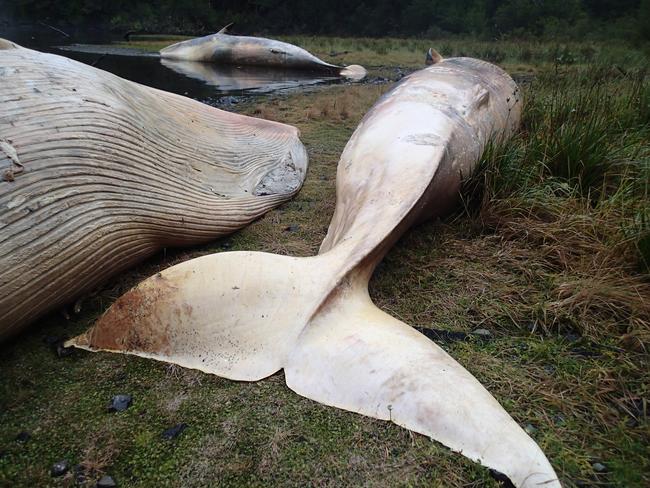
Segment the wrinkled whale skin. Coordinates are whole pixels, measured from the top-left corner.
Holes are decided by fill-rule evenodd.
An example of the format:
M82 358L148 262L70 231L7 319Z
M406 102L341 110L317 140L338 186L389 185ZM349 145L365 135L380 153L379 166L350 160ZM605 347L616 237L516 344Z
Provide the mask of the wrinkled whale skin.
M140 85L67 58L26 49L0 39L0 340L9 337L48 311L64 305L116 273L123 271L161 248L205 242L240 228L297 193L304 179L308 159L295 127L225 112L184 97Z
M229 252L205 256L173 266L148 279L117 300L91 329L67 343L81 348L126 353L169 362L240 381L256 381L284 369L287 386L299 394L318 402L398 424L430 437L473 460L504 474L518 488L559 488L561 483L541 449L473 376L434 342L372 304L367 285L376 265L407 229L418 222L445 215L457 204L462 179L471 174L488 143L503 141L515 131L520 121L521 103L518 86L502 69L471 57L445 59L430 51L429 66L406 77L376 103L360 123L342 153L337 170L336 208L318 256L302 258L255 252Z

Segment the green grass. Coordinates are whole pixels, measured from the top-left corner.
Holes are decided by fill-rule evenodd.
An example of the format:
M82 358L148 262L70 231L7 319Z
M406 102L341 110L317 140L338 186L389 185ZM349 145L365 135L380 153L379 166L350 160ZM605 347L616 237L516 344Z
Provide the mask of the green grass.
M510 142L488 148L474 177L466 182L460 211L441 222L430 222L409 231L381 263L370 284L372 297L383 310L414 326L465 331L486 327L493 340L443 343L444 348L479 379L521 425L532 424L533 434L567 487L587 486L644 487L650 484L650 428L647 418L650 379L650 283L647 273L650 214L648 194L649 83L641 69L644 51L613 46L568 45L560 61L549 58L557 46L534 43L495 44L451 40L439 42L442 53L474 54L488 48L505 52L502 64L536 75L522 86L526 102L522 129ZM326 407L291 393L281 373L256 383L239 383L137 357L79 351L59 359L41 339L47 335L74 335L85 330L109 304L138 281L165 267L206 253L245 249L306 256L316 253L334 208L336 163L359 119L389 85L340 85L307 94L293 94L239 106L245 113L297 125L310 155L310 170L299 196L234 235L195 249L164 251L85 297L81 313L67 320L55 312L0 349L0 486L71 486L73 480L49 477L50 464L63 458L88 466L91 487L102 472L113 475L121 486L393 486L498 487L484 469L432 441L391 424ZM355 49L344 61L407 68L418 65L428 41L290 38L318 53ZM112 394L132 393L135 404L123 414L105 412ZM166 428L183 421L190 427L174 441L164 441L159 434ZM23 430L32 435L25 444L14 439ZM591 464L604 463L608 471L596 474Z

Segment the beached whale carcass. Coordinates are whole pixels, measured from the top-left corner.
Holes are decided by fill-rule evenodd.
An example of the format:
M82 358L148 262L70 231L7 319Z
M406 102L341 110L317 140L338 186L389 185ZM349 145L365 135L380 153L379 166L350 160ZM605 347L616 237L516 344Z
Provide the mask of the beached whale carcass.
M307 155L294 127L222 111L178 95L146 87L72 60L19 47L8 41L0 41L0 340L11 335L47 311L67 303L109 277L145 258L161 248L202 242L235 231L298 192L306 173Z
M345 67L339 66L325 62L302 48L282 41L258 37L230 35L226 33L228 25L216 33L202 37L183 41L164 48L159 52L162 58L190 61L210 62L229 65L240 65L263 66L288 69L307 70L332 74L356 80L360 80L365 77L366 71L362 66L352 65Z
M398 238L415 222L446 214L457 201L462 176L469 176L487 144L508 137L519 124L521 107L519 91L512 79L498 67L472 58L443 59L435 53L433 65L406 77L378 101L361 122L343 152L338 166L336 209L318 256L299 258L252 252L232 252L205 256L176 265L147 280L117 300L93 328L68 343L85 349L114 351L158 359L237 380L257 381L284 368L287 385L299 394L322 403L393 422L437 440L456 451L506 475L518 487L558 488L561 484L541 449L467 370L424 335L377 308L370 299L367 285L375 267Z

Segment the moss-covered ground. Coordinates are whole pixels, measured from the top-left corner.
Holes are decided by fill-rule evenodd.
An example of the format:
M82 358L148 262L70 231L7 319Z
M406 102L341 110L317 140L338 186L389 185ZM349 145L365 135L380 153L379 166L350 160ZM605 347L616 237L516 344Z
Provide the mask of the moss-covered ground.
M490 57L513 71L535 73L523 86L527 106L521 132L505 146L489 148L475 177L467 183L458 212L443 221L431 222L410 230L386 257L369 284L377 305L412 326L452 331L489 330L489 338L438 342L474 374L542 447L566 487L611 486L623 488L650 486L650 426L647 419L650 378L650 286L647 273L650 217L647 192L650 127L650 89L641 67L647 63L647 50L607 46L500 45L449 41L440 52ZM206 486L391 486L498 487L488 471L424 437L391 424L321 405L290 392L281 372L257 383L240 383L146 359L106 353L75 352L60 358L49 341L83 332L119 296L142 279L173 264L208 253L245 249L306 256L316 253L334 209L336 167L340 153L363 114L390 85L331 85L312 93L295 93L237 106L244 113L296 125L309 152L310 168L304 187L296 198L231 236L194 249L166 249L127 273L117 276L64 311L52 313L0 348L0 486L93 486L102 474L112 475L121 487ZM391 68L414 68L431 42L386 40L291 39L317 52L350 51L333 59ZM73 470L61 478L50 477L51 464L62 459L82 466L86 481L76 481ZM113 394L133 394L133 405L124 412L109 413L106 408ZM176 439L165 440L161 433L180 422L188 426Z

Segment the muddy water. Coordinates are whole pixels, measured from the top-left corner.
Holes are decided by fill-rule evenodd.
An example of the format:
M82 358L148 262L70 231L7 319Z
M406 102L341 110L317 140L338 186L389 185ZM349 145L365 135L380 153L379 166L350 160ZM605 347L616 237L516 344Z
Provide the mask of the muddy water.
M187 96L212 104L232 104L243 98L314 88L314 86L341 82L338 78L325 77L320 73L278 70L266 68L237 66L218 66L208 63L187 62L163 60L155 54L133 49L121 49L108 46L112 41L120 39L105 33L95 32L71 33L67 36L45 26L25 28L10 28L6 26L0 28L0 36L13 41L23 46L68 57L110 72L129 80L153 87Z

